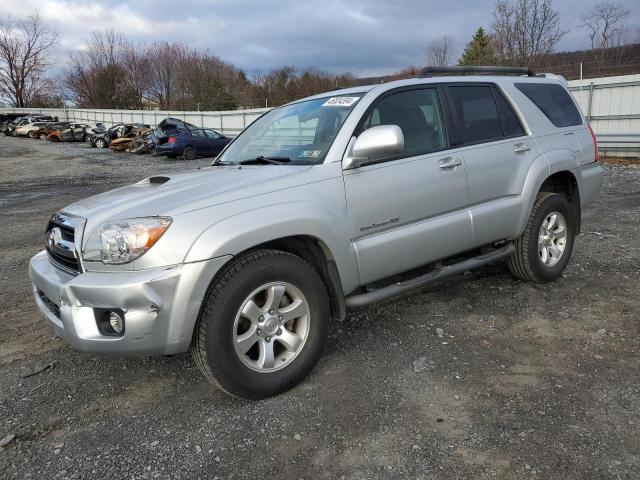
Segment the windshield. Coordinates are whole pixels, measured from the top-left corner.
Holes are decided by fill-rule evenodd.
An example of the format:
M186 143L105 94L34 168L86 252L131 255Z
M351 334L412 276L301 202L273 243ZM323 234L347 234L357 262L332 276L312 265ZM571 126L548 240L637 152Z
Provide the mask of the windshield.
M344 122L363 94L340 95L305 101L277 108L261 117L244 130L241 134L213 164L233 164L255 162L273 163L312 164L322 163L328 151Z

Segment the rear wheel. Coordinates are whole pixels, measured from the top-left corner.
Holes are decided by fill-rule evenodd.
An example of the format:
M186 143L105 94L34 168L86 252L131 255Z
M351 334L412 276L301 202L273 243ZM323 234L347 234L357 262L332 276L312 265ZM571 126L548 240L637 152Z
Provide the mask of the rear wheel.
M29 132L28 134L29 138L36 139L37 137L37 136L36 132Z
M184 160L191 160L195 159L195 148L190 146L186 146L183 151L183 155L182 155Z
M539 283L551 282L561 276L571 257L576 232L577 220L576 208L561 194L546 192L540 192L537 197L524 232L515 242L516 249L508 261L508 265L512 273L518 278Z
M329 302L325 286L317 272L304 260L289 253L273 250L260 250L240 257L224 269L210 287L195 328L191 350L195 362L205 377L231 395L251 399L260 399L281 393L295 386L307 376L320 358L327 336L330 315Z

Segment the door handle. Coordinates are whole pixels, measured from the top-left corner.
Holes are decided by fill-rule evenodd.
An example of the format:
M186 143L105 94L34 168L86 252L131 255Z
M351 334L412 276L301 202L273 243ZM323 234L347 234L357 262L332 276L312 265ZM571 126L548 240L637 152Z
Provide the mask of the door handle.
M517 153L521 153L526 152L531 150L531 146L525 143L518 143L514 145L514 152Z
M460 166L462 164L462 160L460 158L456 157L447 157L440 159L438 163L440 169L444 169L451 168L456 166Z

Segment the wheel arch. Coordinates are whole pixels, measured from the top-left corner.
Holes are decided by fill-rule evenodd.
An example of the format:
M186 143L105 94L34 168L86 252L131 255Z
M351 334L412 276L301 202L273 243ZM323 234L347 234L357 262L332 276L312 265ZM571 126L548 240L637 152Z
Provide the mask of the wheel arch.
M346 317L345 295L343 291L341 277L331 250L323 240L308 234L297 234L271 239L251 246L234 254L211 280L213 284L225 267L240 257L259 250L276 250L293 254L301 258L311 265L320 276L327 289L331 305L331 314L333 319L341 321Z
M528 219L537 197L540 192L553 192L565 195L576 209L577 223L577 233L580 233L581 221L580 179L576 177L575 171L579 168L574 157L567 150L556 150L539 156L533 163L526 179L522 195L522 208L518 222L517 237L524 232Z
M552 174L544 180L538 192L560 193L566 197L576 210L576 235L580 233L581 227L581 205L579 188L576 176L570 171L566 170L562 170Z

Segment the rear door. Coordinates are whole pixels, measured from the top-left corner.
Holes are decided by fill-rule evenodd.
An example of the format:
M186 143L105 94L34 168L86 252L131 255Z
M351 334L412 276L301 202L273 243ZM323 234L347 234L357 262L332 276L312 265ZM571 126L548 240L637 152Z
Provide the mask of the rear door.
M502 91L493 83L465 83L447 84L446 91L455 127L455 144L461 147L466 167L471 217L473 226L473 246L477 247L514 236L521 208L520 199L526 175L532 163L539 154L537 145L532 136L528 134Z
M206 155L211 153L212 149L209 141L207 137L202 129L192 129L191 132L194 147L198 155Z
M378 125L398 125L403 132L405 143L404 153L344 171L344 180L351 235L357 255L360 281L363 285L469 249L471 237L471 222L467 210L468 200L464 162L459 151L450 149L447 114L440 101L441 96L436 88L431 86L420 86L389 91L380 97L364 116L355 134Z

